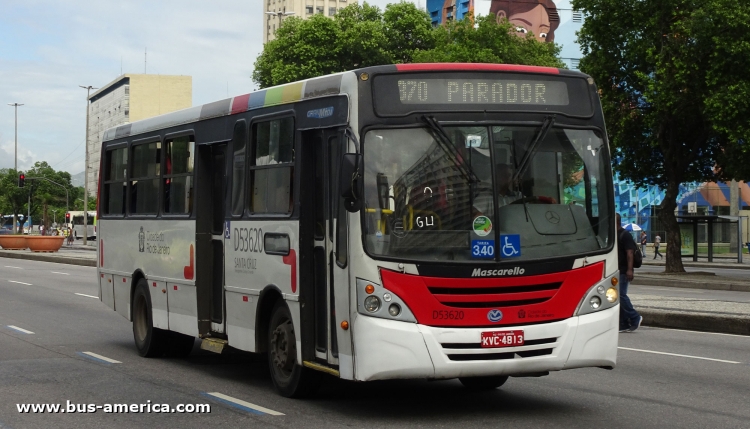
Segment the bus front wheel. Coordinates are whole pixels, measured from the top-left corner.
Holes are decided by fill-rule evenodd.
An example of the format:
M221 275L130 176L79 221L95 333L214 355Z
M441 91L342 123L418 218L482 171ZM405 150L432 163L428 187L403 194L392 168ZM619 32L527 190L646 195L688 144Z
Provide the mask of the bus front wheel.
M474 390L493 390L501 386L508 380L508 376L483 376L481 377L459 377L459 380L466 388Z
M320 373L301 366L296 361L297 354L296 337L290 312L283 300L279 300L274 307L269 325L267 350L269 366L273 383L278 392L284 397L304 397L313 394L317 389L320 383Z
M140 356L145 357L158 357L164 354L164 348L167 332L153 327L151 299L147 283L145 279L140 279L137 284L135 293L133 299L132 311L133 317L133 331L135 343Z

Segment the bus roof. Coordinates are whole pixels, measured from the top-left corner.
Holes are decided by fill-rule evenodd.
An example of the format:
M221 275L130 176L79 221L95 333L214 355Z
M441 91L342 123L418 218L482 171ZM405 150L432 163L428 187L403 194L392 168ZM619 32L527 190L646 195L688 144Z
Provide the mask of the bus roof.
M374 66L295 82L267 88L250 93L229 98L114 127L105 131L101 141L105 142L146 132L217 117L240 113L251 110L289 103L325 96L340 94L342 77L349 72L359 75L366 72L371 73L413 72L436 71L489 71L546 74L589 77L582 73L565 69L509 64L461 63L413 63L406 64Z

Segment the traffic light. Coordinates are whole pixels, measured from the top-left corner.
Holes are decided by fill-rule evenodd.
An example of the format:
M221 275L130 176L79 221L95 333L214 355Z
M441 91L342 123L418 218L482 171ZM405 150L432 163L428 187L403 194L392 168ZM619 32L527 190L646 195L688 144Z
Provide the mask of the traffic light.
M19 173L18 183L18 187L24 187L25 181L25 176L22 172L20 175Z
M66 213L65 216L65 223L68 224L70 223L70 213Z

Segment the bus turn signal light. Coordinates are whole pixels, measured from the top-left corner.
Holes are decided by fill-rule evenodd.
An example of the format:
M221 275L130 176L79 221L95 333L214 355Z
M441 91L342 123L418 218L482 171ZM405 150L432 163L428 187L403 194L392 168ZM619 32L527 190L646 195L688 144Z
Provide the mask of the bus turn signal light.
M612 286L617 286L619 282L617 278L618 277L613 277L612 276L611 281Z
M374 293L375 289L373 285L369 284L365 287L365 291L367 294L371 294Z
M349 326L349 325L348 321L342 321L340 325L343 330L348 330Z

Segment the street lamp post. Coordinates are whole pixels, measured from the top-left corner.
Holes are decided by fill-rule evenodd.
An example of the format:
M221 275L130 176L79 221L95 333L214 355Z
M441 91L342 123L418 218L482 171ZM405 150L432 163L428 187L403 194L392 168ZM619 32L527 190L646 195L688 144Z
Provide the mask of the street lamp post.
M296 13L294 12L281 12L283 11L274 12L268 11L264 13L267 15L273 16L277 16L279 20L279 26L280 28L283 17L293 15Z
M93 89L98 89L91 86L84 86L78 85L82 88L87 89L86 106L86 131L84 136L85 140L85 155L84 178L84 213L83 220L84 224L83 245L87 245L87 228L88 222L87 218L88 206L88 180L89 158L88 140L89 122L89 103L90 91Z
M18 175L17 162L17 108L25 104L14 103L12 104L8 104L9 106L13 106L15 111L15 136L14 163L14 169ZM16 228L17 218L16 213L14 211L13 218L13 225L14 233Z

